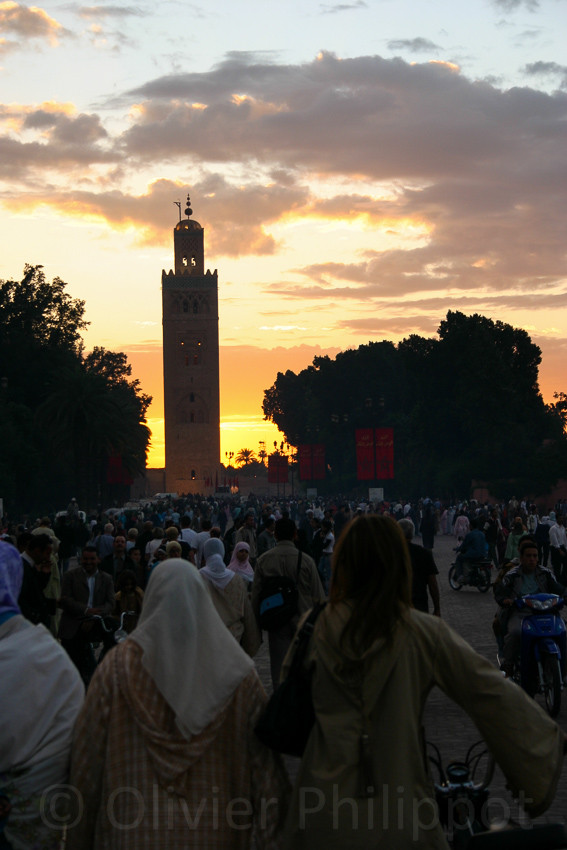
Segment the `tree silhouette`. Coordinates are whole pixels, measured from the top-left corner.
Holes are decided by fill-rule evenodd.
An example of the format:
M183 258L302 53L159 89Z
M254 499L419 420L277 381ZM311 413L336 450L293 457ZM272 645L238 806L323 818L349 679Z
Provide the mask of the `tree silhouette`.
M5 503L11 512L54 509L67 504L71 495L76 495L85 507L94 507L100 498L110 495L106 482L108 457L121 454L123 466L133 475L143 470L150 434L145 422L145 414L151 399L142 392L139 382L130 378L131 370L124 354L96 348L85 357L81 334L87 327L84 301L74 299L65 292L66 285L59 277L48 283L41 266L25 265L22 281L0 281L0 437L2 444L0 475Z
M239 450L235 457L235 462L241 466L247 466L252 463L257 461L256 455L254 451L248 448L244 448Z
M449 311L439 327L437 339L413 335L396 345L388 341L374 342L338 354L335 359L316 357L312 365L298 373L278 373L274 384L264 392L263 415L281 430L290 444L324 444L326 461L332 472L327 487L339 493L355 487L355 428L394 428L394 480L388 487L395 494L463 496L469 492L473 478L491 485L495 494L507 495L511 485L515 491L545 493L567 466L567 442L563 426L567 418L567 400L560 394L554 406L545 404L539 391L538 371L542 353L524 330L476 314L471 316Z

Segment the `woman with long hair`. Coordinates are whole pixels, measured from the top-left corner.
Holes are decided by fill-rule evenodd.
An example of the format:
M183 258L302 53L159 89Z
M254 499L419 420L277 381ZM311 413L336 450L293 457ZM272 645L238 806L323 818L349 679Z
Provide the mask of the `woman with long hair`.
M561 769L566 738L560 728L517 686L504 680L495 667L477 653L441 619L412 609L409 553L400 527L389 517L370 515L357 518L343 532L335 549L329 603L317 619L306 663L312 675L312 695L316 718L297 777L292 805L286 825L285 848L386 848L447 848L434 800L434 791L425 754L421 724L426 697L433 686L438 686L470 715L504 772L512 789L525 791L532 815L544 811L552 800ZM284 665L284 673L290 662L291 650Z

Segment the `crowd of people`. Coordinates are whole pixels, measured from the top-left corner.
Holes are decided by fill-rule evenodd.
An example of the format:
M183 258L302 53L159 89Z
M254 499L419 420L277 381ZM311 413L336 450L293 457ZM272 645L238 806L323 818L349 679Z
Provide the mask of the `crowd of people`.
M466 544L471 525L482 534L487 548L518 535L518 564L539 558L538 526L549 525L549 553L560 575L565 568L567 550L553 528L563 528L564 504L540 518L536 507L512 501L504 505L459 504L451 508L429 499L372 505L339 499L323 502L189 498L88 518L74 504L62 515L19 527L6 525L0 543L0 688L9 695L0 736L0 848L60 848L64 832L68 848L249 848L253 837L257 848L346 847L445 847L420 736L421 715L428 692L436 684L471 715L516 793L522 792L533 815L545 810L554 798L567 737L531 700L442 621L433 550L437 534L454 535L456 543ZM260 625L267 583L275 578L297 588L295 606L287 619L267 634L273 688L287 675L294 652L294 637L309 611L321 600L328 600L316 623L307 661L316 720L292 790L282 758L259 742L253 731L267 700L253 661L264 637ZM116 645L112 624L123 614L127 639ZM67 816L60 811L60 786L72 788Z

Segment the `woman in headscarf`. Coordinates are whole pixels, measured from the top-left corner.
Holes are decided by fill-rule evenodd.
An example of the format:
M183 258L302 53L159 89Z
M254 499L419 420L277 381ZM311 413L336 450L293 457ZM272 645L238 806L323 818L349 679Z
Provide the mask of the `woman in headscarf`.
M60 846L63 812L56 808L55 799L61 786L68 782L70 752L73 727L84 698L84 686L76 669L67 654L43 625L34 625L23 617L17 603L23 576L23 564L17 548L0 541L0 677L1 699L0 744L0 796L3 800L3 812L8 814L3 836L13 850L54 850Z
M301 762L287 823L284 847L295 850L322 846L327 850L367 850L371 848L449 848L440 825L423 739L422 719L425 701L433 686L438 686L465 710L477 726L515 793L523 792L524 807L535 816L545 811L552 801L561 772L566 736L523 690L502 678L500 671L478 654L441 619L411 608L411 569L407 547L399 525L389 518L369 515L357 518L343 532L334 551L330 598L316 623L306 663L311 672L311 686L316 719ZM283 666L288 668L293 648Z
M248 543L244 541L240 541L235 545L228 568L241 576L246 583L247 589L249 589L254 578L254 571L249 560L250 547Z
M229 630L247 654L253 657L259 649L261 642L261 634L252 609L244 579L224 563L224 545L218 538L210 538L204 542L203 553L205 564L199 571L208 589L217 612Z
M281 820L287 806L288 782L281 760L259 742L253 731L267 698L251 660L239 647L218 617L202 579L188 561L169 559L156 567L149 580L138 628L105 659L94 675L75 733L70 780L82 803L82 813L69 831L69 846L76 850L130 850L184 850L188 847L249 850L254 832L258 850L278 850L280 843Z

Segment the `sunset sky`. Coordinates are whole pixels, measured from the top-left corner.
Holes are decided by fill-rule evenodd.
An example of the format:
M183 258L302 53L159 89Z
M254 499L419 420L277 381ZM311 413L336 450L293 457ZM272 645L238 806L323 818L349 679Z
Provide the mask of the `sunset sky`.
M279 437L262 419L262 395L279 371L304 369L315 356L382 339L398 341L412 332L432 337L448 309L479 313L525 328L544 353L539 382L546 400L567 387L563 372L567 348L567 0L355 0L348 2L179 2L91 5L49 2L35 7L8 0L0 3L0 226L2 230L0 277L19 279L25 262L43 265L47 276L66 279L71 295L85 300L89 327L84 344L125 351L145 391L155 398L149 414L153 437L149 466L163 466L163 399L161 349L161 271L173 266L172 228L179 217L174 203L190 194L195 217L205 228L206 268L218 269L221 355L221 456Z

